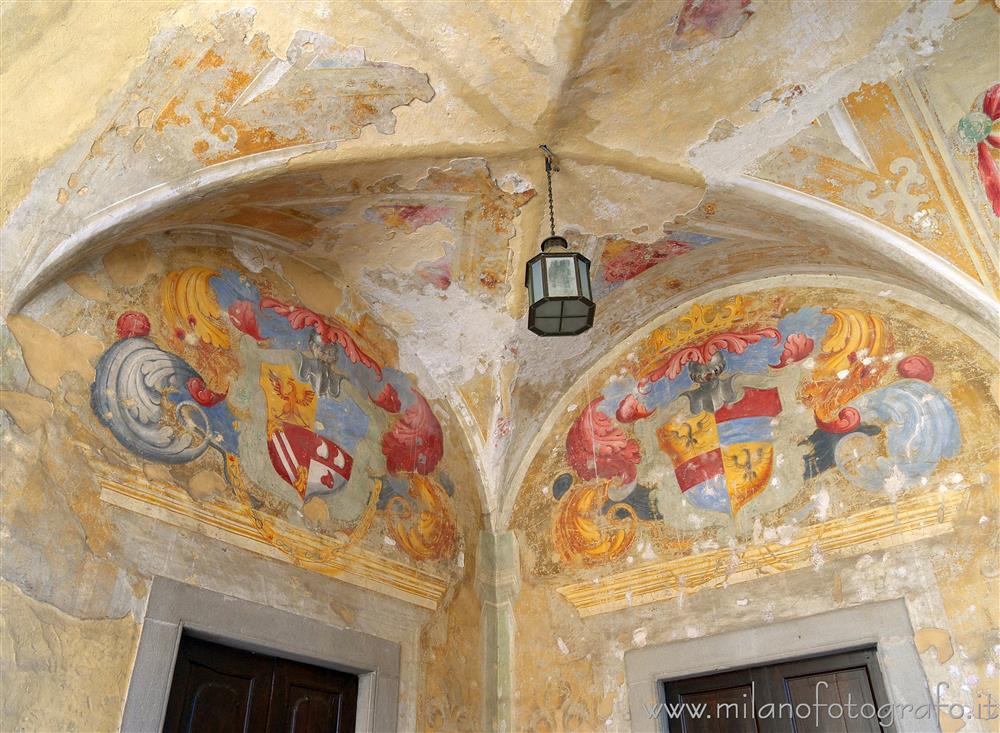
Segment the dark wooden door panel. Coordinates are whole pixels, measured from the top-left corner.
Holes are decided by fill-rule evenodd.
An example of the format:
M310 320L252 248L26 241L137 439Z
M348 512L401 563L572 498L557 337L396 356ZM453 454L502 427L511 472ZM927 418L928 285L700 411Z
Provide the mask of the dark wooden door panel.
M184 636L180 645L163 730L172 733L345 733L354 730L359 679L353 675L232 648Z
M887 721L879 721L877 714L879 706L889 701L878 667L875 650L869 649L775 665L774 674L782 681L788 702L794 707L804 705L809 707L809 716L796 715L796 732L802 733L891 733L896 729Z
M339 733L354 731L358 686L358 680L356 676L328 669L312 667L278 659L276 664L268 730L272 733Z
M257 733L265 730L273 673L273 658L237 650L184 636L179 649L164 726L167 733Z
M668 705L674 705L672 711L668 707L670 733L758 733L760 729L757 723L753 700L753 675L751 670L740 670L667 683L666 700Z
M887 721L879 721L876 710L889 701L878 669L875 649L870 649L665 682L665 696L670 733L894 733L894 727Z
M867 710L875 711L874 700L866 668L856 668L829 673L808 675L786 679L789 701L796 710L801 704L803 712L808 707L809 713L804 716L796 713L796 730L800 733L880 733L882 729L874 715L868 714Z
M327 733L340 730L342 703L342 696L338 693L331 694L325 693L317 694L317 691L295 686L291 686L289 692L286 707L283 712L285 720L279 725L268 728L274 733L287 731L291 733Z
M681 718L681 730L685 733L758 733L756 715L750 702L752 690L750 685L690 693L680 695L680 701L685 704Z

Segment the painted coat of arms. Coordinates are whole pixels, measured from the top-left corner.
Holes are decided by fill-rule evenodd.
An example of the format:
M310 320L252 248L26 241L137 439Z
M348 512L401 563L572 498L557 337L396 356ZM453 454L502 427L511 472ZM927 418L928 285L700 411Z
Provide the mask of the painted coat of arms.
M177 465L196 461L211 450L220 454L232 500L242 505L263 537L294 556L297 550L281 538L275 520L305 527L347 544L358 541L380 514L397 547L415 560L450 558L457 548L457 534L448 478L438 468L445 451L441 426L426 399L403 372L382 365L344 324L297 304L270 296L249 276L235 269L198 266L167 272L146 310L125 311L116 322L118 340L99 359L91 397L93 412L123 446L145 460Z
M770 420L781 412L781 404L777 389L761 389L747 388L740 399L730 404L724 404L712 412L701 412L681 423L667 423L657 431L660 446L672 459L679 488L693 504L708 509L732 514L763 490L770 478L774 455Z
M941 460L957 455L960 445L958 423L948 398L931 384L935 367L925 356L897 351L891 331L882 317L853 307L804 307L778 315L738 296L718 306L694 305L675 328L661 327L640 343L622 368L582 410L566 433L565 460L570 470L554 478L551 495L559 503L554 522L555 547L564 560L594 564L619 557L631 547L640 527L670 526L672 531L696 530L730 524L739 535L754 528L754 518L789 504L806 481L834 470L867 492L897 494L922 485Z

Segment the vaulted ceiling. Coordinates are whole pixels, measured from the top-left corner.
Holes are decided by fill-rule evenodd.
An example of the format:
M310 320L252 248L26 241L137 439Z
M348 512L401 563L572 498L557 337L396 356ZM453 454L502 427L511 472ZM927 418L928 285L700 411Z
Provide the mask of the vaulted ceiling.
M989 3L814 2L721 0L655 2L568 0L544 3L262 3L255 11L234 3L13 4L3 6L4 310L19 310L72 269L120 244L225 246L251 269L280 269L342 319L374 319L398 341L400 368L417 374L429 396L447 400L462 419L482 472L487 513L508 506L540 430L565 392L628 336L672 307L724 286L798 273L841 275L920 294L984 331L995 332L997 316L997 220L976 167L976 142L961 127L998 76L998 13ZM547 229L542 142L561 158L555 179L557 227L594 262L597 326L582 338L543 341L526 332L523 267ZM292 272L291 261L308 264L328 278Z

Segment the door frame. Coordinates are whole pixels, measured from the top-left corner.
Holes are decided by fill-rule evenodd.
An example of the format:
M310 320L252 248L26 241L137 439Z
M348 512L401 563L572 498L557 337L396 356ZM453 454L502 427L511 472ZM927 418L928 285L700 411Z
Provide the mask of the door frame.
M354 630L341 628L225 594L181 583L158 575L153 579L123 712L121 731L128 733L148 733L161 730L180 641L182 633L241 649L263 653L359 675L356 732L397 731L400 663L400 644Z
M874 646L889 701L897 706L911 705L911 711L933 702L914 639L914 634L904 598L834 610L805 617L703 637L629 650L625 656L626 677L632 731L650 733L669 731L663 708L659 717L650 714L658 704L666 702L664 681L757 666ZM940 732L936 712L932 718L919 720L923 730ZM896 717L898 729L909 730L906 716Z

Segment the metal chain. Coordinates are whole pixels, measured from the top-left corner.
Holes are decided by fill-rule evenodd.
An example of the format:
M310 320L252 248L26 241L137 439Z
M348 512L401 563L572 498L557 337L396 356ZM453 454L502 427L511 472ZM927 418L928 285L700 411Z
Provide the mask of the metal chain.
M552 182L552 161L550 156L546 154L546 169L548 193L548 202L551 236L555 237L554 212Z

